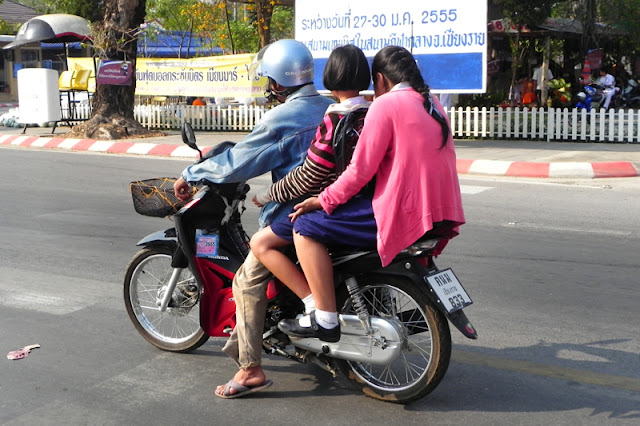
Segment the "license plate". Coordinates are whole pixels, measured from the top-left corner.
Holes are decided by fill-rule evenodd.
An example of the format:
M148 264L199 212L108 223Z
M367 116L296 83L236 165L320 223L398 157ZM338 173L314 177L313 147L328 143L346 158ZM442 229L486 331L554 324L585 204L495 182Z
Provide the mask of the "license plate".
M442 304L449 313L454 312L472 304L473 302L451 269L445 269L435 274L424 277L425 280L436 294Z
M197 229L196 232L196 257L213 258L217 258L219 249L219 233L209 233L205 231Z

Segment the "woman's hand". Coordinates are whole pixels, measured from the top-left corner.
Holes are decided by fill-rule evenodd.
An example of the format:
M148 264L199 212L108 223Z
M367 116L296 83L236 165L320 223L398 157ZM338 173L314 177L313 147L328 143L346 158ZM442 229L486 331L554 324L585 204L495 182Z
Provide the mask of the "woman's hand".
M192 194L191 189L188 183L181 177L174 183L174 193L176 197L183 201L188 199Z
M319 201L318 197L310 197L302 202L295 205L294 208L294 212L289 215L292 223L296 218L302 214L316 210L322 209L322 206Z

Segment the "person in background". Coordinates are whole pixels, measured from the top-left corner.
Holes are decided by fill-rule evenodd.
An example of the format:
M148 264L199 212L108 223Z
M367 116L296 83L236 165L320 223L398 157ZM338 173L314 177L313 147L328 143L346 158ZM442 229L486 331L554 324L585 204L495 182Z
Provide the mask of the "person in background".
M534 107L538 105L538 100L536 96L535 86L536 87L534 80L527 77L525 75L522 79L521 94L521 102L523 106L529 107L534 106Z
M203 97L197 97L193 100L192 105L195 106L206 106L207 102L205 101Z
M383 266L389 265L398 253L433 229L449 239L457 234L458 226L465 222L456 167L456 158L451 129L443 109L430 92L411 53L402 46L386 46L375 55L372 65L372 76L376 97L369 109L362 132L350 163L344 172L317 197L308 198L294 207L295 212L290 215L294 223L294 242L300 263L315 301L316 309L310 315L280 321L279 328L288 335L298 337L315 337L325 341L337 341L340 337L340 327L337 314L332 264L326 245L349 244L357 232L359 243L376 246ZM354 204L356 194L375 177L374 199L368 205L363 197Z
M542 96L541 98L543 88L544 86L544 90L548 90L547 87L548 82L553 79L553 75L550 69L547 68L545 83L543 87L543 81L542 67L538 65L534 70L532 78L536 88L536 96L540 106L545 106L541 104L542 102Z
M600 76L596 82L602 86L603 86L603 93L605 100L603 106L605 110L609 108L611 100L617 91L615 85L616 80L612 75L608 73L606 68L602 67L599 71Z
M174 186L174 191L177 197L184 200L190 197L190 184L196 184L204 180L215 183L242 182L270 171L274 182L282 178L292 169L302 164L318 124L322 121L326 109L333 101L319 94L313 83L314 71L314 59L305 44L285 38L267 46L258 53L252 66L259 76L268 77L267 94L282 103L267 112L249 135L233 147L198 164L194 164L186 168ZM216 388L215 395L224 398L233 398L265 389L273 383L266 378L261 365L262 343L267 304L266 289L272 273L250 253L235 275L232 286L236 309L236 327L222 350L237 363L238 371L228 383ZM271 202L262 207L259 218L260 227L265 227L282 215L286 216L298 199L288 203L280 204Z

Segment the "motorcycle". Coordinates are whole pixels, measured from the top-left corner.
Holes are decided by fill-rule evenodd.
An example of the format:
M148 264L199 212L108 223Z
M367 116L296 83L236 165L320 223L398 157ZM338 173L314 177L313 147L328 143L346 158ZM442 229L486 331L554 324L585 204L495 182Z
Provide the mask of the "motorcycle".
M583 90L576 95L577 100L576 107L586 109L587 111L600 108L603 104L605 97L604 87L602 85L595 83L584 84ZM626 105L622 90L617 86L611 90L615 90L615 92L611 99L609 106L616 109L622 108Z
M351 383L373 398L399 403L407 403L423 397L435 389L447 371L451 355L450 322L468 338L476 339L478 334L462 310L473 302L451 269L438 270L432 255L445 240L437 232L431 232L399 254L391 264L383 268L376 250L359 250L342 247L331 251L342 335L337 343L323 342L316 338L289 337L277 328L278 321L294 317L303 311L303 303L285 286L274 278L267 287L268 304L262 347L267 354L282 356L303 363L313 362L336 377L340 370ZM173 194L172 180L163 180L164 185L134 182L131 186L136 211L147 216L172 216L175 227L150 234L137 243L143 248L134 255L126 269L123 288L126 310L137 331L149 342L162 350L187 353L201 346L211 337L228 337L236 323L232 284L234 274L247 255L249 238L240 221L249 187L245 182L224 184L201 183L189 202L183 205ZM199 152L201 161L228 148L230 142L217 147L203 156L197 145L190 124L184 123L182 131L183 142Z
M604 99L604 95L598 89L596 84L592 84L584 86L582 91L578 93L576 97L578 101L575 107L585 109L589 111L593 108L598 108Z
M640 86L635 78L629 78L623 90L622 89L621 103L623 107L632 108L640 108Z

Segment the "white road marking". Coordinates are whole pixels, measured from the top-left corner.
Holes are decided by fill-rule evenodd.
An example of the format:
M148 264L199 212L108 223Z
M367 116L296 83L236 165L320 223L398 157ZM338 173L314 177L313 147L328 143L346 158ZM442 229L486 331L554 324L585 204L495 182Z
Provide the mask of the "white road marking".
M97 303L104 303L108 300L117 298L121 291L121 286L116 283L108 283L60 275L0 267L0 306L36 311L56 315L64 315L80 310Z
M545 230L549 231L570 232L585 234L587 234L617 236L628 236L633 233L629 231L620 231L599 229L585 228L558 227L526 222L511 222L502 226L508 227Z
M460 185L460 189L462 194L473 195L486 191L493 189L495 188L493 187L482 186L468 185Z

